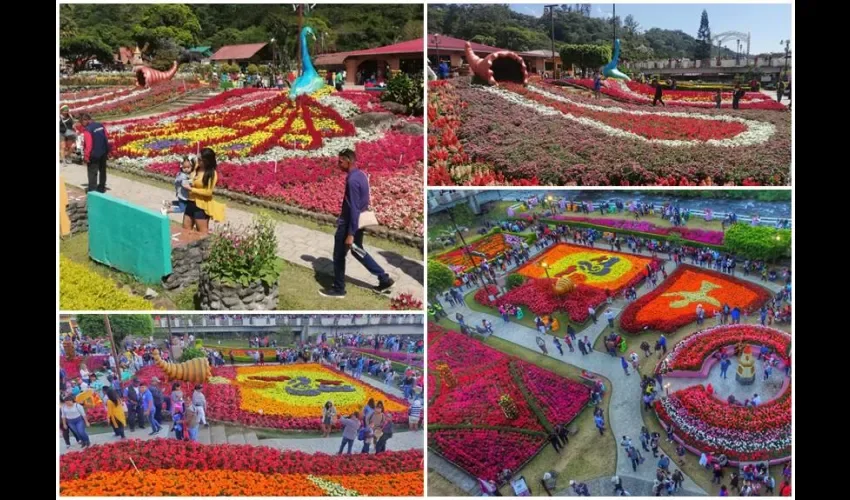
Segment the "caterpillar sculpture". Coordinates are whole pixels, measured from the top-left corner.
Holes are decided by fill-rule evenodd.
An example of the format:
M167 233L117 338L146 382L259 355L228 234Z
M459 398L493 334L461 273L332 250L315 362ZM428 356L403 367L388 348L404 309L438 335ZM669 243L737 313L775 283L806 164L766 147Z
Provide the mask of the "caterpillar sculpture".
M177 61L174 61L172 67L166 72L161 71L145 66L138 66L134 67L134 71L136 78L137 85L140 87L149 87L157 83L169 80L173 78L177 71L178 67Z
M155 349L152 354L157 365L165 372L169 379L176 380L180 380L192 383L200 383L205 381L212 376L210 365L205 357L193 359L185 362L177 363L171 363L167 362L161 358L159 350Z

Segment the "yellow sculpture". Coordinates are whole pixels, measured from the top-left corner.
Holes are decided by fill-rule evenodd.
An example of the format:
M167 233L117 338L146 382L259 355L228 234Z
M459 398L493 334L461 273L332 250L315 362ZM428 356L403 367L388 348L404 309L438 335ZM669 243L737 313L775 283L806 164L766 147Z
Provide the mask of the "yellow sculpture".
M561 295L569 293L575 290L576 286L575 282L567 276L561 276L556 282L554 286L554 290L556 294Z
M736 380L743 385L751 385L755 380L756 375L755 372L755 360L752 354L752 350L750 346L745 346L739 358L739 364L736 370Z
M168 363L161 358L159 350L155 349L152 354L157 365L165 372L169 379L187 381L185 382L196 383L204 382L212 376L210 367L208 361L205 357L197 358L185 362L177 363Z

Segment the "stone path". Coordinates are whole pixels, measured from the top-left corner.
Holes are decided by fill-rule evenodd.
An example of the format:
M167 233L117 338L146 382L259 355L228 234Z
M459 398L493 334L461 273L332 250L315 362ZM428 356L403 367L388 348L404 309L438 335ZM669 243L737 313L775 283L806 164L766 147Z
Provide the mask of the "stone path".
M598 351L583 355L577 350L571 354L564 344L564 356L559 355L553 344L554 335L546 334L545 339L549 357L602 375L610 380L613 386L608 390L609 412L608 431L613 433L618 443L617 472L632 495L651 495L651 489L655 474L655 462L650 455L644 464L640 465L637 472L632 471L631 464L619 442L622 435L629 435L637 444L640 430L643 425L641 411L639 379L630 368L631 376L626 376L619 359ZM456 312L460 312L468 325L480 325L483 318L491 321L496 332L492 335L543 355L535 340L540 334L535 330L513 322L505 324L499 316L473 311L464 304L457 307L443 304L452 322ZM598 323L592 323L576 334L580 337L587 335L593 342L608 329L603 307L597 310ZM681 496L706 495L704 491L686 475L682 490L676 493ZM760 281L760 277L753 275L746 277L738 273L737 278L758 284L776 293L782 288L780 284ZM594 495L611 495L613 490L610 484L610 478L602 478L592 487L598 490L590 492ZM445 469L448 475L443 476L468 492L469 482L458 478L451 470ZM628 303L621 299L613 302L609 307L617 316ZM648 282L636 289L639 297L653 289ZM672 263L667 261L666 270L672 271ZM477 483L475 479L464 472L469 480ZM643 252L639 255L651 256L650 252ZM430 457L434 454L429 454L429 468L433 462ZM464 293L474 293L474 288ZM442 474L442 468L434 468ZM608 246L596 247L605 250Z
M332 254L334 242L331 234L280 221L275 221L275 230L278 241L278 256L291 263L312 269L318 273L333 276ZM370 237L366 236L364 246L378 263L395 279L394 293L410 293L421 301L424 295L424 268L422 262L409 259L394 252L381 249L370 244ZM108 174L108 194L156 211L160 209L163 200L174 199L174 190L157 187L122 176ZM353 258L348 258L346 270L348 283L363 287L371 287L377 284L377 279ZM81 187L87 186L87 174L85 166L60 164L60 172L67 183ZM239 225L248 225L255 214L228 206L226 213L227 221ZM301 284L305 289L305 293L316 294L320 287L318 283ZM169 218L179 223L183 218L177 214L172 214Z

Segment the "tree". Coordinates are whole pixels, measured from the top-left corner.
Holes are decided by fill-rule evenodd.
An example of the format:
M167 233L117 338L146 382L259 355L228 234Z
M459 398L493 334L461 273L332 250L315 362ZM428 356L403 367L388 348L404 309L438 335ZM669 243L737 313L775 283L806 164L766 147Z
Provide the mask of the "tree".
M568 44L563 46L560 51L560 56L566 68L574 65L584 70L591 69L595 70L606 64L611 58L611 47L607 45Z
M401 34L403 40L414 40L422 37L423 29L423 22L420 20L410 20L402 27Z
M113 58L113 53L111 48L100 39L86 35L81 35L62 39L60 41L60 56L68 60L73 63L75 70L79 70L88 61L92 59L96 59L104 63L111 63Z
M454 273L444 264L435 260L428 260L428 291L430 296L433 297L440 293L449 289L453 286L455 279Z
M702 60L710 58L711 46L711 35L707 10L703 9L701 16L700 26L698 31L696 49L694 52L694 56L696 60Z
M496 38L492 36L478 34L471 38L469 41L491 46L496 46Z
M133 27L133 37L140 46L147 46L149 51L155 53L166 40L171 40L175 43L184 47L190 47L194 45L201 30L200 24L197 17L189 5L182 4L150 4L143 13L140 22Z
M129 335L146 338L153 334L154 328L153 318L148 314L140 314L136 315L128 314L117 314L113 315L109 315L110 325L112 330L114 341L119 345L125 337ZM107 334L104 323L104 315L99 314L95 315L78 315L77 322L79 327L84 335L95 338L106 337Z
M639 23L635 19L633 15L630 14L625 17L623 25L625 30L627 34L631 36L635 36L639 34L641 28Z

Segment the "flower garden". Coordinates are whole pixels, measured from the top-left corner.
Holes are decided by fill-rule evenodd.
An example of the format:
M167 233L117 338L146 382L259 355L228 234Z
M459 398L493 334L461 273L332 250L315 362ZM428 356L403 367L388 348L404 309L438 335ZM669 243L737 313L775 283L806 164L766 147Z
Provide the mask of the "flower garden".
M612 79L605 79L602 84L601 93L612 98L634 104L650 105L654 98L655 88L651 85L634 81L625 82ZM715 92L704 90L664 90L663 95L664 102L667 106L682 107L715 108ZM740 109L750 109L784 111L788 108L769 96L760 92L746 92L740 102ZM732 91L723 91L721 95L721 109L732 109ZM594 83L592 79L571 79L568 83L592 90ZM547 81L547 84L559 85L557 81Z
M60 458L59 488L61 496L412 496L424 495L422 463L422 450L390 451L376 455L357 454L348 456L312 455L296 451L282 451L271 448L229 444L207 445L180 442L173 439L158 439L149 441L131 440L108 444L66 454Z
M547 437L555 425L569 423L582 411L589 401L589 388L580 383L567 379L489 347L456 332L429 323L429 381L428 432L429 448L476 477L495 480L499 472L505 468L517 471L537 454L548 441Z
M462 247L437 255L435 259L445 264L455 272L465 272L482 263L485 259L489 261L497 257L516 245L524 241L524 237L504 232L495 232L472 242L468 246L467 251Z
M508 82L492 88L473 85L463 80L431 84L429 98L429 185L471 184L632 185L787 185L790 181L791 148L790 115L763 109L728 110L676 108L672 111L613 101L593 99L544 82L534 81L527 87Z
M669 237L677 236L687 241L702 244L720 246L724 241L724 231L718 231L690 228L679 226L660 226L645 220L637 221L622 219L594 218L556 214L549 218L554 221L565 222L573 224L592 226L597 228L614 230L618 232L635 233L641 233L647 235L655 235Z
M376 95L365 92L347 91L331 93L329 87L311 96L302 96L291 102L284 93L258 89L231 90L189 107L147 118L122 120L106 123L113 146L112 157L117 165L132 170L171 177L176 173L181 156L209 146L219 155L219 187L251 197L281 203L324 214L337 215L341 202L345 175L336 167L336 154L348 147L357 150L358 162L369 175L372 189L371 204L381 225L415 235L422 235L423 203L421 194L423 151L423 135L409 135L392 130L358 129L350 120L362 112L382 110Z
M769 292L756 284L735 278L730 275L681 263L659 286L628 305L623 312L620 319L621 328L626 332L637 333L650 329L670 333L697 320L696 308L700 303L705 310L705 319L713 318L715 312L727 305L731 308L739 307L742 313L755 312L771 298Z
M105 87L86 90L80 92L66 91L60 93L60 104L66 104L70 107L73 114L85 112L101 117L126 115L142 111L175 98L187 92L201 88L200 83L171 80L146 88L141 88L134 86Z
M754 407L748 407L730 403L710 393L701 384L687 387L655 402L654 406L659 419L667 426L673 425L677 437L695 453L725 454L731 461L786 460L791 456L791 387L788 383L776 398ZM772 348L785 364L791 336L784 332L767 327L752 325L727 325L700 331L679 342L658 365L655 371L674 377L677 371L701 371L717 350L743 345Z
M607 289L614 293L633 285L645 277L647 266L657 265L657 260L646 257L563 243L559 243L551 247L520 267L514 272L530 278L569 276L574 282L603 290ZM542 263L546 263L547 267L543 268Z

